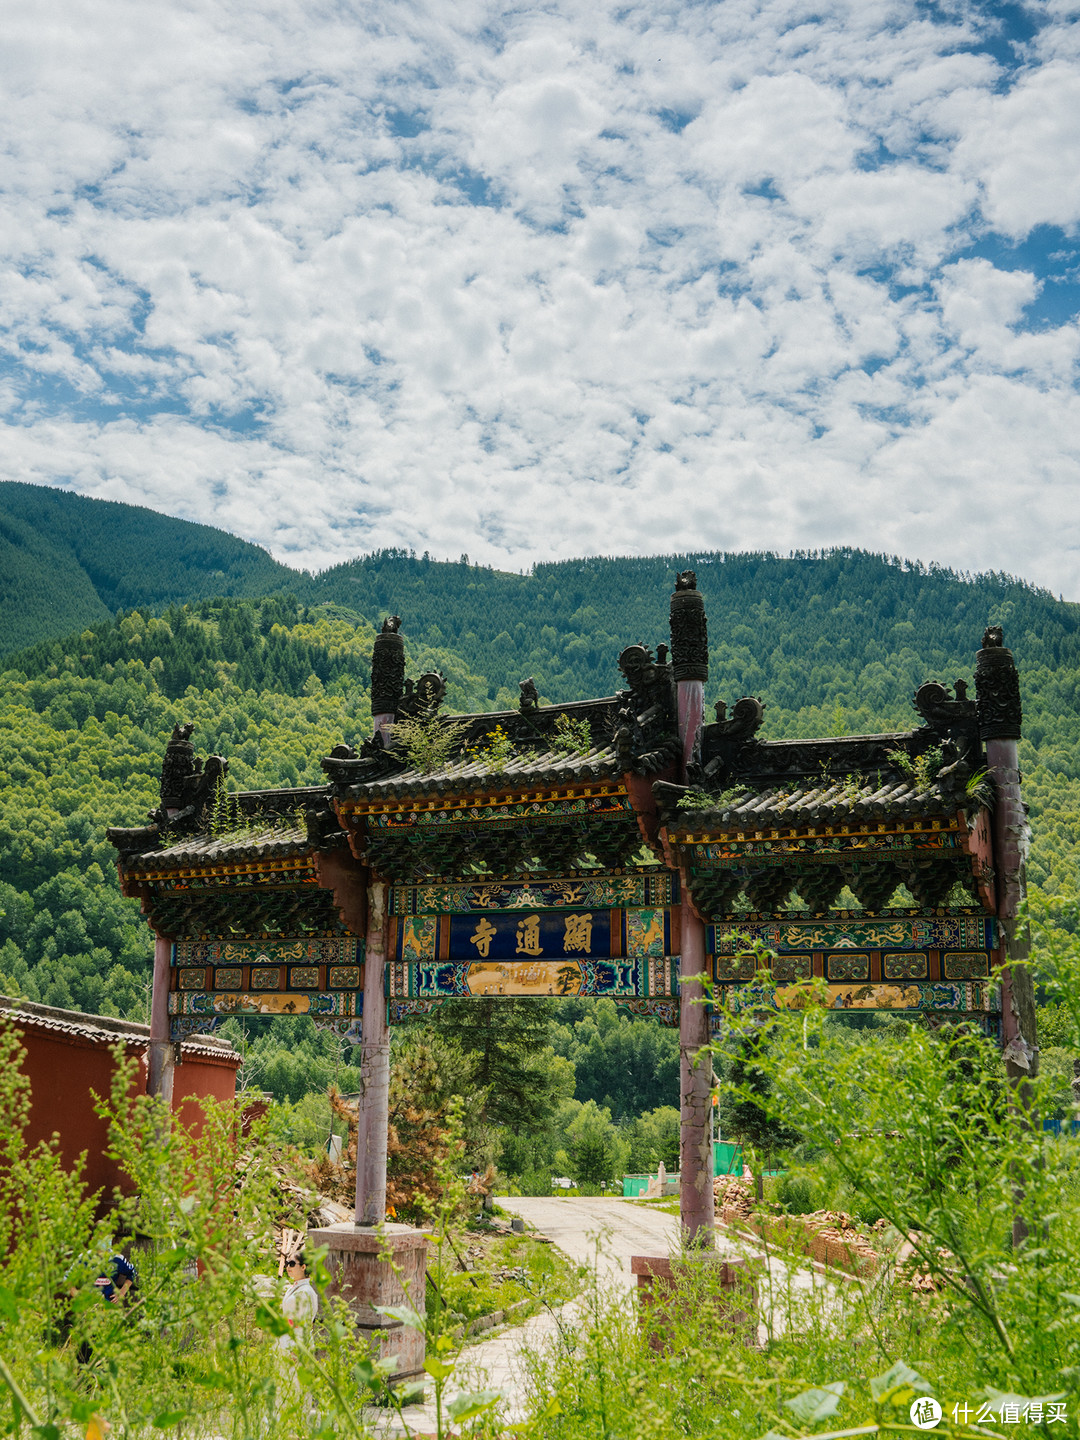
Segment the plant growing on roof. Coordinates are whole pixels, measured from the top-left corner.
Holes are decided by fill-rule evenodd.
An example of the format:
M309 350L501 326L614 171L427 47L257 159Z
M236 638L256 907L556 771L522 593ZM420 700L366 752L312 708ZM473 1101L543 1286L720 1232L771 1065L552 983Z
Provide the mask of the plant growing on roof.
M911 781L918 793L924 793L932 787L943 763L943 753L940 746L935 746L928 749L914 759L903 750L895 749L888 751L888 756L902 773Z
M508 765L513 758L515 749L513 739L503 728L501 724L497 724L494 730L486 733L478 743L470 747L470 754L493 773L499 774L505 771Z
M466 728L463 723L442 721L435 715L411 717L400 717L395 720L392 729L393 744L404 750L409 767L423 774L429 774L441 768L453 757L460 744Z
M740 787L732 787L724 790L713 796L700 789L690 789L679 799L678 808L682 810L725 810L745 799L747 791Z
M560 713L556 719L550 748L560 753L586 755L592 747L592 740L590 728L587 721L583 718L575 719L565 713Z

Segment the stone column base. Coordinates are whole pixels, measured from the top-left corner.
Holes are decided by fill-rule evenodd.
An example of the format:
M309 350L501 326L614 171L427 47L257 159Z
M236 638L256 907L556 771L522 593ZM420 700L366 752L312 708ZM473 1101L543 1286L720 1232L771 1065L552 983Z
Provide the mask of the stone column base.
M376 1306L410 1305L421 1316L425 1315L426 1235L406 1225L387 1224L377 1230L344 1222L308 1231L308 1242L312 1249L328 1246L327 1266L333 1278L331 1293L339 1295L349 1304L358 1332L366 1333L378 1358L397 1357L396 1379L406 1379L422 1373L425 1359L425 1335L377 1312ZM390 1252L387 1259L380 1259L380 1252Z
M714 1252L690 1253L680 1259L652 1256L631 1256L631 1274L636 1276L640 1324L648 1330L648 1342L653 1351L664 1352L668 1347L666 1332L671 1323L700 1312L704 1302L715 1301L715 1325L718 1333L750 1345L757 1342L758 1302L756 1275L764 1266L764 1256L722 1257Z

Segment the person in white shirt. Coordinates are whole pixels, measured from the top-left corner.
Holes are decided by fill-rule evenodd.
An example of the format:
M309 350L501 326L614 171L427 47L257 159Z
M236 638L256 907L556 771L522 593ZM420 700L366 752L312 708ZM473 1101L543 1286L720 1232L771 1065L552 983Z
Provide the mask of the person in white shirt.
M301 1249L285 1260L285 1269L288 1282L282 1301L282 1313L291 1328L289 1334L281 1336L278 1341L279 1349L288 1350L294 1349L294 1334L298 1334L306 1341L310 1340L310 1330L319 1306L318 1295L308 1279L304 1253Z

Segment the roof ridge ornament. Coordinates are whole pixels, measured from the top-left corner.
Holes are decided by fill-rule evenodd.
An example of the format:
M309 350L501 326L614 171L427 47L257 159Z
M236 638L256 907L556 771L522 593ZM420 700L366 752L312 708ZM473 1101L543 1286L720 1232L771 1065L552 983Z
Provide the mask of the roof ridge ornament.
M380 633L376 635L373 643L371 667L371 709L373 717L388 716L396 713L405 691L405 671L404 638L400 633L401 617L392 614L384 620Z
M977 652L975 678L979 734L981 739L1020 739L1022 730L1022 707L1018 674L1011 649L1004 647L1002 627L991 625L984 632L983 647Z
M674 678L677 682L691 680L706 681L708 677L708 650L707 623L703 597L697 589L696 574L693 570L685 570L677 576L675 589L671 596L670 615L671 651Z

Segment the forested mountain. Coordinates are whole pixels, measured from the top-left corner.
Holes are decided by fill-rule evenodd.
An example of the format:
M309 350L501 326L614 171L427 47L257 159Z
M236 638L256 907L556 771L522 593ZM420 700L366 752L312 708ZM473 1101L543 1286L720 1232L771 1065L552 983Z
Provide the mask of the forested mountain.
M223 752L234 788L321 783L319 760L339 741L362 739L370 729L369 656L375 627L387 612L402 615L410 673L437 667L448 676L450 709L493 709L517 703L517 681L530 673L550 701L610 693L621 683L615 659L625 644L666 638L667 598L677 569L693 566L710 618L710 701L756 694L767 703L764 735L831 734L916 724L911 692L923 679L971 679L974 654L988 620L1002 623L1018 660L1025 708L1024 790L1035 827L1030 876L1051 895L1080 896L1080 607L999 575L968 578L856 552L821 557L699 555L539 566L529 576L384 552L313 578L288 569L226 535L130 508L0 485L0 544L10 541L26 564L4 583L45 586L54 628L8 657L0 691L0 989L49 1003L143 1018L149 994L150 937L135 902L120 897L106 826L138 824L156 802L160 763L167 735L179 720L196 721L200 753ZM558 1053L577 1068L577 1098L624 1112L638 1083L607 1083L610 1065L629 1076L638 1061L660 1071L647 1046L611 1029L552 1031ZM290 1095L303 1081L295 1065L273 1085Z
M261 595L287 586L295 573L278 564L266 551L214 528L167 517L145 508L86 498L50 487L0 481L0 655L43 638L51 638L111 616L119 609L142 605L153 607L217 595Z

